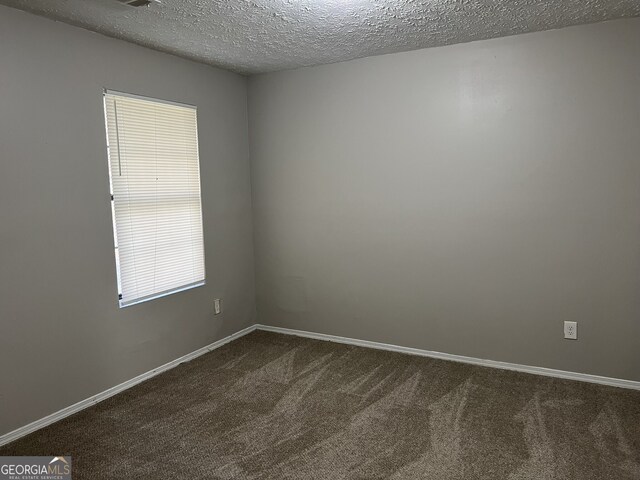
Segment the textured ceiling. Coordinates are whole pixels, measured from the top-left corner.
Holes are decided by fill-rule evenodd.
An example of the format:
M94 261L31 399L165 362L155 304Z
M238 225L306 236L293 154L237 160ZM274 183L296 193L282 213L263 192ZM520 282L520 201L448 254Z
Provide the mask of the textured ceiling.
M159 50L179 55L246 74L257 73L340 61L367 56L470 41L625 17L640 16L640 0L165 0L147 7L135 8L120 4L115 0L0 0L0 3L56 19Z

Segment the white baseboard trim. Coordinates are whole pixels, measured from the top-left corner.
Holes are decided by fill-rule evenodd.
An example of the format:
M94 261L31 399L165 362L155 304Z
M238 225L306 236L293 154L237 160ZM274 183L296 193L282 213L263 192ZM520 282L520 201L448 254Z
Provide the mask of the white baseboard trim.
M438 352L383 343L318 333L286 328L269 326L258 324L256 329L260 330L321 340L408 354L489 367L557 378L598 384L636 390L640 390L640 382L594 375L512 363L477 358Z
M0 436L0 446L7 444L20 438L102 401L134 386L157 375L173 368L182 363L187 362L218 348L257 329L257 325L253 325L208 345L131 379L54 413L8 433Z

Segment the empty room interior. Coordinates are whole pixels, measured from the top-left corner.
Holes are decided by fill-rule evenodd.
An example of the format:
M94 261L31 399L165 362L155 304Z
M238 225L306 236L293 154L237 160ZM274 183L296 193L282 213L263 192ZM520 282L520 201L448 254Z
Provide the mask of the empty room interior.
M625 0L0 0L0 479L409 480L640 480L640 1Z

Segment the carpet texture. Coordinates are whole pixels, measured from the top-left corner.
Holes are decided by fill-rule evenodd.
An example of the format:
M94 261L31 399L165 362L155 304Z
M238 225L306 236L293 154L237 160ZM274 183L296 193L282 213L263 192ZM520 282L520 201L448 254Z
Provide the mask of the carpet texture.
M72 455L75 479L419 479L640 480L640 392L511 372L258 331L143 383L119 395L1 448L0 455Z

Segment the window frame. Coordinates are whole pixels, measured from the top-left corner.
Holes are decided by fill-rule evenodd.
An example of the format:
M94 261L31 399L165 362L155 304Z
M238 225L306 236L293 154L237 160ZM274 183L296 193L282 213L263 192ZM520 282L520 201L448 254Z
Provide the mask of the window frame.
M102 99L105 129L105 135L107 154L109 182L110 205L116 269L117 289L119 308L124 308L167 296L177 293L206 285L206 257L204 239L204 215L202 205L202 194L201 179L199 175L200 207L200 220L202 224L202 243L203 279L198 281L187 284L127 301L123 300L123 293L121 274L121 265L117 229L112 162L112 151L109 138L109 128L107 106L107 95L118 96L193 109L195 113L196 152L198 163L198 170L200 170L199 139L198 130L197 106L185 103L173 101L135 94L104 88L102 94Z

